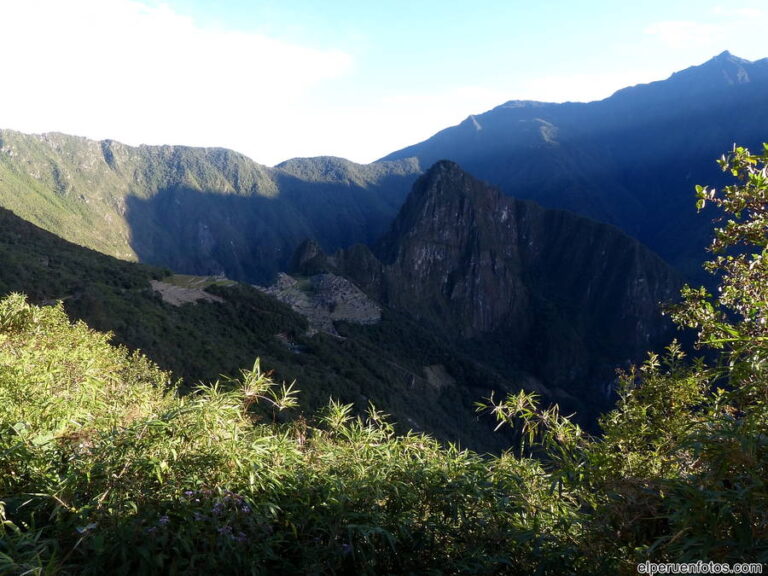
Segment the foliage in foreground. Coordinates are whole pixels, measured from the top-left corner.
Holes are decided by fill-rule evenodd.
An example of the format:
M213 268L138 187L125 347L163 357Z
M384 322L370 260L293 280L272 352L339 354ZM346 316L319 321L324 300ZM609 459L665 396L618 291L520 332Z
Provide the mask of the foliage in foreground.
M731 217L717 230L710 250L715 256L704 268L717 275L720 286L716 298L703 289L683 288L683 302L671 311L676 324L697 330L697 347L717 357L709 366L701 359L688 362L679 346L673 342L664 358L652 354L642 366L622 375L618 406L601 420L604 435L599 439L587 438L555 409L539 410L531 396L523 393L489 406L503 422L521 426L526 438L544 452L551 480L579 503L584 542L632 574L634 561L673 561L768 562L768 308L768 144L760 156L738 147L718 163L741 182L720 190L697 187L699 210L711 202Z
M167 377L142 357L109 345L106 337L81 324L70 325L61 307L33 307L17 294L0 302L0 491L4 522L0 539L0 573L147 573L423 573L429 570L482 573L511 561L513 551L529 549L529 557L546 551L548 525L560 519L559 503L546 501L545 476L539 463L504 457L488 462L473 453L446 448L426 436L396 436L391 425L372 406L365 419L351 417L349 407L332 403L313 425L298 419L280 424L279 411L291 409L293 390L278 387L255 366L232 387L213 385L180 397L167 387Z
M717 234L714 250L738 246L737 254L719 254L709 267L722 275L718 298L688 287L674 319L699 331L699 346L717 351L719 363L689 362L675 343L664 357L651 356L644 365L623 375L620 402L603 420L604 436L592 439L555 408L541 410L525 392L488 406L503 421L522 428L520 452L485 459L417 435L397 436L384 416L371 407L366 418L351 417L351 408L332 402L313 422L281 415L294 404L294 390L278 387L255 366L237 382L200 388L195 394L179 397L168 385L167 376L142 357L111 346L105 336L68 322L61 307L37 308L15 294L0 304L0 574L240 573L361 574L564 574L635 573L636 561L768 561L768 379L765 372L768 353L768 181L768 147L761 157L737 148L722 164L744 182L719 192L700 188L700 200L717 204L734 216Z

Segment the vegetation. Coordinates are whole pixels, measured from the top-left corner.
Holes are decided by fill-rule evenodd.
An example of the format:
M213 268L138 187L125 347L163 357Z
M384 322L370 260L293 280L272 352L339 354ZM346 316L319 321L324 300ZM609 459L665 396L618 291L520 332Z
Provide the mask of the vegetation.
M612 564L634 574L633 563L641 560L674 561L768 562L768 323L768 145L764 144L762 154L756 155L741 147L719 160L722 169L741 181L719 190L697 186L699 210L710 202L731 216L716 232L706 269L718 275L719 286L716 298L703 289L683 288L683 302L671 312L678 325L697 329L697 347L716 358L707 365L701 358L687 363L680 347L674 342L663 357L652 354L643 365L622 375L618 407L602 418L603 435L599 439L589 438L554 408L541 411L530 394L521 393L489 406L503 422L520 425L525 437L539 450L559 498L566 498L575 504L583 542Z
M15 212L19 216L70 241L119 258L172 267L174 271L205 275L222 273L235 280L264 283L288 263L296 246L310 236L329 249L374 240L391 220L419 170L415 161L386 162L367 167L338 159L295 159L276 169L260 165L241 154L225 149L176 146L129 146L108 140L99 142L57 133L30 135L0 129L0 205Z
M245 372L234 390L215 383L186 396L176 396L168 386L168 377L141 356L108 345L107 338L79 323L71 326L61 306L34 308L16 293L0 303L0 487L3 515L0 573L201 573L352 573L419 572L451 565L453 571L472 571L493 562L515 516L523 523L535 504L510 503L508 496L525 477L535 478L540 465L504 457L491 466L476 454L445 447L425 436L397 436L379 411L371 406L365 419L352 417L350 407L332 402L313 424L296 418L282 424L278 415L293 406L293 390L277 387L257 367Z
M141 352L165 370L169 370L186 392L201 382L211 382L223 375L234 378L260 356L262 367L278 381L299 381L303 393L298 398L304 411L312 413L325 405L330 395L345 403L355 403L356 413L363 413L370 400L394 416L402 433L411 428L427 431L442 441L453 441L476 450L501 452L510 438L494 433L491 427L477 421L473 403L493 390L508 391L512 386L404 316L387 313L380 325L340 327L344 340L322 334L306 337L307 321L280 302L247 285L205 280L205 289L224 301L173 306L163 301L150 285L152 279L201 289L201 277L171 276L163 269L121 261L67 242L0 208L0 296L15 292L25 292L32 303L50 303L61 299L70 318L82 320L96 330L113 333L113 341ZM437 390L424 379L424 365L444 364L460 384Z
M278 386L255 365L235 382L204 385L188 396L177 395L166 374L140 355L109 344L106 336L69 322L61 306L36 308L16 293L0 303L0 574L294 573L315 574L634 574L637 561L768 562L768 325L768 145L760 156L738 148L721 163L743 182L721 190L699 189L700 202L714 203L733 215L717 233L709 268L721 275L718 297L686 287L683 302L672 314L678 323L698 329L698 346L716 352L716 362L687 361L678 344L622 376L620 404L602 419L604 435L592 438L555 408L539 409L533 394L519 393L481 407L521 431L519 447L497 457L481 457L415 434L398 435L382 413L371 405L364 417L353 416L351 407L334 401L309 421L295 414L296 390Z

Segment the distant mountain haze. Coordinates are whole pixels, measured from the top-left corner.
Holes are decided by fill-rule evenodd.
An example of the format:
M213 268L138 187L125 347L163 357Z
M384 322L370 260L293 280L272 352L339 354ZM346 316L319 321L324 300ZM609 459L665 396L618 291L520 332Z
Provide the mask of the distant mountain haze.
M703 251L711 236L710 215L695 214L693 186L725 182L713 160L734 145L756 146L768 137L768 59L750 62L724 52L706 63L683 70L662 81L623 89L603 101L584 103L508 102L367 166L336 158L292 159L271 169L230 150L164 146L129 147L112 141L97 142L60 134L29 135L0 130L0 204L22 217L69 240L118 257L166 266L176 271L197 274L223 274L236 279L263 283L287 268L295 248L308 237L330 252L359 242L371 244L389 227L417 175L441 159L454 160L470 173L499 187L505 194L578 213L617 226L651 248L690 277L699 274Z
M714 161L735 144L755 148L768 138L768 58L750 62L724 52L707 62L673 74L669 79L620 90L604 101L556 104L513 100L485 113L471 116L460 124L437 133L429 139L386 156L383 160L417 158L424 167L444 158L458 162L468 172L495 185L513 197L535 200L545 206L566 209L618 226L653 249L688 275L697 275L704 248L711 238L711 216L695 214L694 189L695 184L715 185L725 181Z

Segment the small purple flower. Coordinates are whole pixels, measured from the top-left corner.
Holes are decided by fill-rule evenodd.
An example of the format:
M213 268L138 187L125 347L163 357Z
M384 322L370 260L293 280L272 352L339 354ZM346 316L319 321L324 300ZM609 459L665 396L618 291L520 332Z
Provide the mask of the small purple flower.
M250 507L247 505L245 504L241 506L241 511L246 514L250 513L251 511Z
M231 535L232 531L232 530L231 526L227 525L223 526L218 529L219 534L224 535Z
M195 493L195 492L191 490L188 490L184 492L184 494L187 498L191 498Z
M233 539L238 542L245 542L248 540L247 535L243 532L238 532L234 537Z
M158 520L158 524L162 526L165 525L167 525L170 521L170 520L169 516L165 515L162 515Z
M214 515L219 515L223 512L224 508L223 504L219 502L218 502L213 506L212 511Z

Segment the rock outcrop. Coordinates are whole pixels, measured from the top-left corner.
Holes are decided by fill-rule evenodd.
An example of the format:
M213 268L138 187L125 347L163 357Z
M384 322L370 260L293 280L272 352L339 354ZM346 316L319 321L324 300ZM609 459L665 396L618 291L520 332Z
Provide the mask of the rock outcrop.
M327 257L315 249L306 249L302 262L316 273L322 267L344 275L385 305L405 312L441 334L461 343L477 357L508 372L523 371L550 389L560 389L569 394L584 388L594 395L612 379L615 368L635 360L670 337L669 324L660 315L659 302L675 299L680 283L678 275L660 258L613 226L598 223L568 212L545 209L534 203L513 199L462 171L455 163L444 161L436 163L415 185L389 231L372 250L359 245Z

